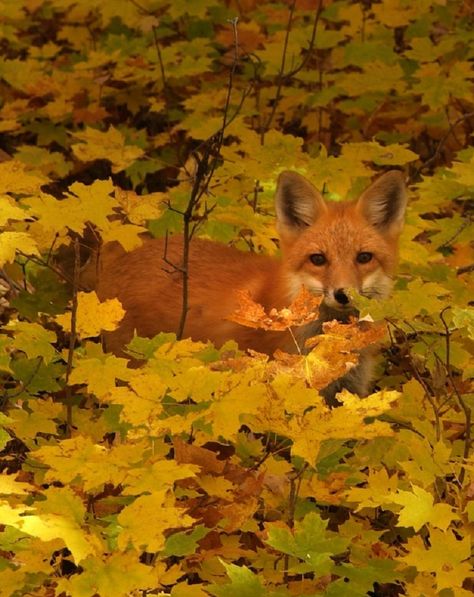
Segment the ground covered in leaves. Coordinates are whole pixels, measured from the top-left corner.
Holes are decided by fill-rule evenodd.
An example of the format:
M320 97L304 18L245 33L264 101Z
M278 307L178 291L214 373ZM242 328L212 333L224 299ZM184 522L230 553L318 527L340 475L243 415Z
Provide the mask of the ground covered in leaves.
M2 382L0 421L0 595L78 597L167 594L174 597L407 596L467 597L473 593L474 463L472 440L474 314L472 308L472 207L474 196L472 9L463 0L299 1L241 0L3 0L0 72L0 318L0 371ZM138 246L143 230L157 236L183 231L258 252L277 254L273 201L276 177L284 169L297 169L334 201L356 196L378 172L395 167L405 171L410 185L410 203L401 248L399 275L393 297L384 304L360 303L361 312L379 323L328 326L307 356L242 354L232 342L220 349L167 335L133 341L131 350L142 355L142 367L130 368L127 360L102 352L100 331L114 328L122 313L116 301L101 302L83 285L78 272L92 246L116 239L128 250ZM358 359L355 350L376 342L382 345L375 393L363 400L345 392L340 407L329 410L317 392ZM262 314L250 306L238 316L286 328L297 324L298 313Z

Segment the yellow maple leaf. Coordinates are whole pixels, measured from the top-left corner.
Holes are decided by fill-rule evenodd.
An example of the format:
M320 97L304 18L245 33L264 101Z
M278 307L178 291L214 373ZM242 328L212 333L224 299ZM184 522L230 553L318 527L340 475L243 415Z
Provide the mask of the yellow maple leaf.
M472 568L468 560L471 553L471 542L468 536L460 539L451 531L444 532L437 529L431 529L429 539L429 547L423 538L418 535L408 540L406 547L407 553L399 559L408 565L414 567L420 572L435 573L438 592L445 589L461 588L466 577L472 576Z
M0 266L2 266L6 263L13 262L18 251L27 255L32 255L39 256L39 253L36 241L26 232L18 232L6 231L1 233L0 238Z
M46 513L34 514L32 508L26 507L19 507L13 508L8 503L4 502L0 504L0 517L3 523L14 527L29 535L40 538L43 541L50 541L58 538L63 540L65 544L71 552L76 562L79 562L89 555L98 553L98 541L85 533L75 521L59 515Z
M452 520L458 520L459 516L453 512L453 508L447 504L439 503L434 505L434 497L432 493L428 492L419 486L412 485L412 491L405 491L399 490L396 494L391 496L391 501L403 506L399 516L398 526L409 527L413 527L416 532L428 522L432 525L446 531Z
M109 395L110 391L115 385L115 379L128 380L131 374L131 370L127 368L128 362L126 359L120 358L111 355L104 358L88 358L80 360L73 370L69 379L70 384L87 384L88 391L95 394L99 398Z
M157 192L143 195L139 195L130 190L116 189L115 198L130 222L139 225L144 224L146 220L158 219L166 208L165 201L168 196L164 193Z
M391 495L397 490L398 478L396 474L390 477L387 471L383 467L379 470L370 470L367 479L367 485L364 487L352 487L347 493L346 497L349 502L357 502L358 505L356 511L360 510L367 507L375 508L385 504L392 503Z
M108 180L96 180L90 185L86 185L76 182L71 185L65 198L59 200L49 194L42 193L27 200L31 213L36 216L44 229L52 231L54 234L66 227L80 234L89 221L101 231L106 230L111 226L108 217L114 214L114 210L117 206L116 202L110 195L114 189L112 182L109 178Z
M73 137L79 141L71 146L75 156L80 160L84 162L92 161L98 159L108 159L112 164L112 171L116 173L126 168L144 154L144 150L135 145L127 145L124 135L114 127L110 126L106 132L87 127L85 131L73 133Z
M0 226L4 226L9 220L22 220L26 219L29 215L27 211L20 208L16 202L11 198L7 195L2 195L4 196L0 196Z
M146 232L146 228L132 224L127 224L117 220L110 222L108 229L104 230L102 234L102 239L104 243L107 243L115 241L119 242L126 251L130 251L142 245L143 240L139 237L141 233Z
M390 408L390 404L398 397L398 393L394 391L384 391L375 393L361 400L359 397L344 391L338 394L338 398L343 404L339 408L331 409L321 402L316 403L315 407L307 412L301 417L294 417L288 423L286 436L293 440L292 453L302 457L313 466L316 461L321 442L330 439L369 439L381 436L392 436L393 432L388 424L380 421L367 422L367 419L381 414Z
M32 194L39 191L40 187L47 182L47 179L36 173L31 172L31 167L18 160L11 160L0 163L0 193L5 193L9 192L19 194Z
M155 587L157 579L157 567L152 567L139 562L135 551L130 550L125 553L115 551L109 555L102 555L98 557L90 556L81 563L81 573L67 577L57 578L57 592L76 596L85 595L117 596L134 595L138 594L137 587ZM176 567L172 566L170 570Z
M171 501L172 498L168 498L166 489L155 491L148 495L139 496L131 505L125 507L119 515L118 520L122 530L118 538L119 549L125 550L131 542L138 549L145 549L151 552L160 551L165 545L165 532L171 529L189 527L194 524L195 520L185 513L184 509L175 507Z
M178 463L173 460L167 460L163 459L156 462L149 467L129 468L127 472L127 476L123 483L124 487L123 495L137 495L145 493L150 493L158 487L172 489L175 481L195 477L199 473L200 469L197 465Z
M125 311L122 307L119 299L108 299L103 302L100 302L95 292L93 291L88 293L84 292L79 292L77 296L78 305L76 316L76 332L80 337L85 338L98 336L102 330L111 331L115 330L118 324L125 315ZM67 313L56 316L56 322L69 332L71 331L71 313Z

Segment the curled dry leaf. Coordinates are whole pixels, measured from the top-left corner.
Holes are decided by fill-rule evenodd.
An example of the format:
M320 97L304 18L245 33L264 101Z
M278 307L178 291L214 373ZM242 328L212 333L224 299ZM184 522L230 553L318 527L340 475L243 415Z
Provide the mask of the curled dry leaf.
M357 351L381 341L385 337L386 329L385 324L381 323L372 323L367 321L357 320L354 318L348 323L344 323L334 320L323 323L323 334L308 339L306 342L306 348L313 348L324 341L324 337L332 337L345 340L348 350L352 352Z
M227 319L248 327L263 329L269 331L284 331L291 327L298 327L311 322L318 318L319 308L322 298L312 294L306 287L302 286L301 290L291 304L286 308L279 310L273 308L267 314L263 306L253 300L249 292L245 290L236 291L239 303L239 308Z

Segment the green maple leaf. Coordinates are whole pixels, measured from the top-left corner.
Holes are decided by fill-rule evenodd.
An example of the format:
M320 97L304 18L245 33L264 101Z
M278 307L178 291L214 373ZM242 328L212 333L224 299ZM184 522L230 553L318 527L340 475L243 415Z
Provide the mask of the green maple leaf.
M198 546L198 541L207 535L211 531L203 525L198 525L190 532L180 532L170 535L166 540L164 548L162 552L162 556L176 556L181 557L195 553Z
M228 564L222 561L222 563L231 582L223 585L211 585L205 588L207 592L216 597L267 597L269 594L261 582L258 576L245 566L239 566L232 564Z
M54 332L47 330L42 326L36 323L22 322L18 321L13 323L10 327L16 332L12 344L13 347L24 352L30 360L38 357L42 358L46 364L49 363L58 356L56 350L52 345L56 340L56 335Z
M327 530L327 521L322 520L318 513L311 512L301 521L296 521L294 532L287 527L280 524L268 525L268 536L266 543L277 550L302 560L305 564L297 569L301 572L306 571L313 571L320 575L329 574L334 568L333 556L344 551L348 545L348 541Z

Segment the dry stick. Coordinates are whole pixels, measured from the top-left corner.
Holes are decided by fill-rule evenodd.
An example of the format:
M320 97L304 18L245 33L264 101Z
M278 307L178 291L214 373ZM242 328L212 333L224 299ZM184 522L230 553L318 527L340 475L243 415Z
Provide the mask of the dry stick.
M310 40L306 53L300 65L285 75L286 79L292 77L302 70L306 65L310 58L316 39L317 29L322 10L322 0L319 0L316 10L315 18L313 24L312 34Z
M20 381L19 387L12 393L8 393L8 391L5 387L0 402L0 412L3 412L6 407L8 402L13 399L19 396L28 389L28 386L32 383L38 372L40 367L43 362L43 356L38 356L36 364L30 375L26 381Z
M17 251L17 254L23 257L27 260L24 265L30 261L37 264L48 268L66 282L71 283L74 281L63 272L44 260L31 255L27 255L21 251Z
M436 394L431 385L423 377L417 367L408 348L409 360L409 364L413 374L424 390L426 397L432 408L435 420L436 441L439 441L441 437L441 427L438 407L435 402ZM390 324L404 336L405 340L407 339L407 335L403 329L394 322L387 318L386 321ZM408 325L411 325L407 322Z
M177 338L182 339L189 307L189 256L191 239L196 228L191 226L191 221L197 204L208 188L218 162L226 128L228 124L228 117L234 77L238 62L238 47L237 26L238 18L230 21L232 25L234 37L234 60L229 75L226 100L224 108L222 127L215 137L210 139L203 157L199 160L193 186L188 204L183 216L183 256L181 265L182 279L182 306L180 320L177 332ZM212 155L211 165L209 164Z
M465 114L457 119L451 124L448 130L439 142L434 153L431 158L430 158L416 170L412 178L414 180L419 176L421 172L434 162L438 157L444 145L449 137L453 132L456 126L466 120L474 116L474 111Z
M452 376L450 357L450 341L451 333L447 324L444 318L444 312L452 307L448 306L443 309L439 315L446 332L445 338L446 356L446 363L444 364L449 380L460 406L464 413L466 422L466 428L464 445L463 458L465 462L466 462L469 455L471 439L472 412L457 389ZM463 464L460 470L459 479L460 486L462 486L465 478L465 468Z
M451 237L438 247L438 251L443 248L450 247L454 242L461 234L465 229L471 225L473 219L469 215L465 221L461 223L461 224ZM461 214L462 218L464 214Z
M294 12L296 4L296 0L293 0L290 10L287 25L280 68L277 81L277 89L271 112L267 121L260 132L260 141L261 145L264 145L264 140L266 132L268 131L270 127L276 112L276 110L281 98L281 91L282 89L288 44Z
M290 528L294 528L294 522L296 503L300 490L303 476L308 467L306 462L298 473L290 479L290 490L289 499L288 518L287 523ZM284 582L288 583L289 579L288 569L289 567L289 555L285 553L284 562Z
M74 256L75 254L73 281L73 291L71 315L71 329L69 341L66 375L66 412L67 436L70 437L73 425L72 414L72 391L69 383L69 378L72 371L74 351L77 335L76 327L77 321L78 295L80 268L80 250L78 237L74 239Z
M279 103L281 99L281 93L284 80L293 77L305 67L311 55L315 43L318 25L322 9L322 0L318 0L310 41L305 55L299 66L285 74L284 72L289 38L295 8L297 0L293 0L290 10L286 31L280 68L277 81L277 90L270 115L265 125L261 126L260 135L260 142L263 146L266 132L269 130L277 109Z
M433 349L432 353L436 360L444 369L446 373L453 391L464 413L466 420L466 433L463 458L467 459L469 455L471 440L472 410L467 405L458 390L452 376L450 360L450 331L444 319L444 312L451 307L447 306L439 315L445 329L446 347L446 363ZM460 470L459 479L459 484L462 485L465 477L465 469L463 465ZM422 384L426 391L426 387L423 378L417 376L417 380ZM431 350L430 346L422 336L418 334L422 342ZM435 410L435 416L437 419L438 426L439 412ZM413 329L416 333L415 329L409 322L405 322ZM437 441L439 439L437 433Z
M460 275L474 271L474 264L470 264L465 266L459 267L456 271L456 275Z

